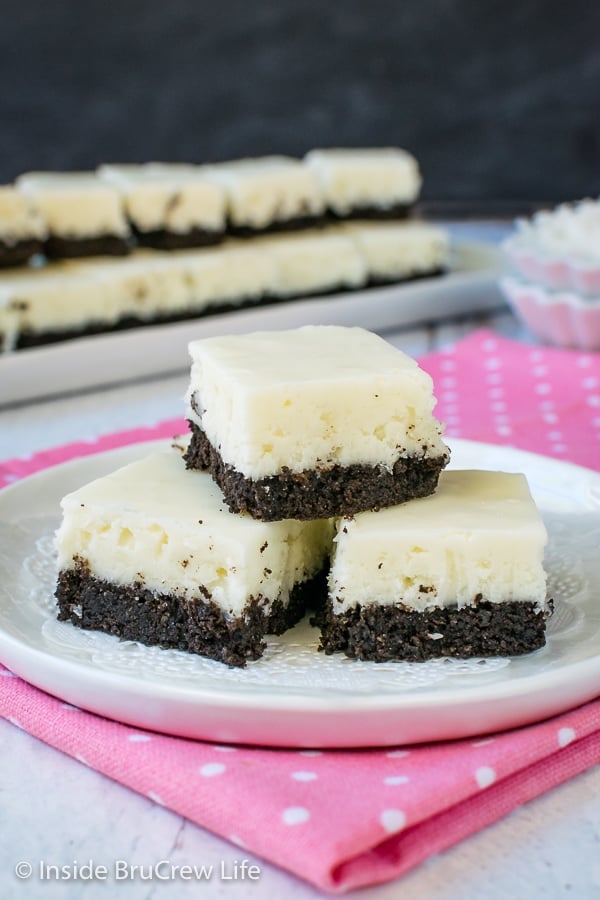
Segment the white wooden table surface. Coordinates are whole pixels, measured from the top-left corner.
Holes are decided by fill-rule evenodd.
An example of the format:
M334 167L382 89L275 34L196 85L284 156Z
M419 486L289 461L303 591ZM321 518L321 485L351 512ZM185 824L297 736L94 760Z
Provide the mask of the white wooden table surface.
M0 719L0 898L99 898L123 896L137 900L144 898L240 897L273 900L307 900L325 895L305 883L205 831L143 797L107 779ZM360 900L390 900L396 898L451 900L535 900L542 898L589 900L600 896L600 770L585 773L519 809L497 823L429 861L397 882L359 892ZM180 416L187 375L182 375L32 404L0 412L0 460L76 440ZM247 858L261 867L259 881L222 881L216 874L209 882L161 881L41 881L35 876L19 882L14 870L19 861L57 865L92 862L112 867L115 860L151 865L165 859L178 866L184 863L232 867L233 861ZM442 323L385 335L412 356L448 345L481 325L526 341L534 340L505 309L495 315Z

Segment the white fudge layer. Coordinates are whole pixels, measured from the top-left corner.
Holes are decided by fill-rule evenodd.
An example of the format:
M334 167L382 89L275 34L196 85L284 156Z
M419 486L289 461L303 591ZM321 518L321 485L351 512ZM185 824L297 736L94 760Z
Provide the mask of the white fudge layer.
M100 177L116 187L122 196L128 219L142 232L161 230L183 234L197 228L209 231L223 232L225 225L226 202L224 188L206 177L201 167L170 166L166 164L151 163L144 165L104 165L99 168Z
M229 299L231 279L224 253L221 248L217 250L190 251L170 251L168 255L185 288L187 296L187 305L190 311L201 312L216 303L223 302Z
M272 262L266 258L242 249L221 247L214 250L171 251L167 252L140 251L125 259L74 263L78 271L85 270L89 277L100 278L109 287L121 316L132 315L148 320L161 316L201 313L212 307L252 299L258 300L270 290L274 279Z
M369 223L350 223L343 226L344 232L351 237L365 262L370 278L386 280L401 279L446 268L449 262L449 242L447 233L442 229L431 225L419 223Z
M218 488L208 474L186 470L179 454L173 451L153 455L97 480L66 496L62 501L63 521L56 535L59 568L64 571L72 568L77 557L87 560L95 577L120 585L129 585L140 581L150 590L179 596L192 600L203 598L205 588L228 615L239 616L250 598L264 597L266 612L277 597L285 601L295 584L313 576L322 568L331 539L332 525L330 521L301 522L290 520L263 524L243 515L230 515Z
M320 216L324 211L324 201L318 181L313 172L297 160L281 156L272 156L254 159L246 159L213 165L207 168L211 177L226 189L229 219L232 225L260 230L274 224L306 216Z
M113 186L101 180L94 172L32 172L21 175L16 182L18 189L33 200L47 224L50 233L58 237L74 239L82 239L106 235L128 237L129 227L126 220L119 191Z
M435 404L430 376L421 370L415 361L377 336L363 329L332 326L308 326L293 330L211 338L190 343L192 361L191 380L188 395L188 417L203 430L224 461L248 477L256 479L279 473L284 467L294 472L339 464L345 467L357 462L391 468L400 456L439 456L449 452L441 439L442 428L431 413Z
M3 303L13 315L16 332L38 334L72 329L76 330L95 323L115 323L118 317L118 308L115 299L102 283L72 270L68 264L55 263L42 269L12 270L10 274L2 274L0 293L4 299Z
M404 150L393 148L376 148L372 149L327 149L310 151L305 158L306 165L317 177L329 208L341 216L347 215L357 208L379 208L384 210L399 204L411 204L417 199L421 186L421 177L416 159Z
M477 594L488 602L529 601L545 609L546 577L542 566L547 534L523 475L499 472L450 470L441 473L437 492L431 496L375 513L364 513L339 521L329 583L333 613L340 614L358 605L395 605L418 611L439 607L472 605Z
M304 233L260 239L257 248L259 254L263 251L272 257L276 269L274 289L275 294L281 297L357 288L364 284L367 276L365 262L350 237L338 233L312 230Z
M44 240L47 235L46 225L37 208L30 198L11 186L0 186L0 241L10 245L20 241L33 239Z
M71 263L72 269L90 279L101 283L109 293L120 318L131 316L149 320L162 315L172 315L185 312L191 305L192 293L181 264L168 253L163 254L150 251L138 251L134 256L125 258L93 258L88 261Z

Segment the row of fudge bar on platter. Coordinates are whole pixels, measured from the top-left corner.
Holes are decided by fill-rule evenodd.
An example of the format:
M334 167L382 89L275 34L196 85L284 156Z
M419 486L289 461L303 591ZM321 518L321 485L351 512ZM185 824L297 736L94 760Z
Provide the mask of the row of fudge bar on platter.
M436 226L415 222L355 222L290 234L256 238L252 241L229 240L214 248L174 251L139 250L127 257L61 261L38 268L24 267L0 271L0 353L90 334L189 319L246 307L303 297L353 291L372 286L395 283L442 273L449 266L449 246L446 232Z
M444 470L450 455L434 413L432 379L411 359L376 336L359 328L309 326L291 331L212 338L191 343L192 368L188 400L190 441L139 461L75 491L63 500L63 521L57 535L60 574L56 593L60 618L83 628L102 630L126 639L197 653L236 667L263 655L266 635L283 633L311 609L321 634L320 650L372 661L516 655L536 650L545 643L545 621L550 611L543 562L546 532L523 475L483 471Z
M217 244L226 236L246 237L267 232L313 227L326 221L353 218L405 218L420 193L421 179L415 157L398 148L344 150L313 150L302 160L280 155L205 165L162 163L103 165L95 172L30 172L19 176L14 184L0 188L0 266L20 265L39 252L51 258L128 254L134 243L163 250Z

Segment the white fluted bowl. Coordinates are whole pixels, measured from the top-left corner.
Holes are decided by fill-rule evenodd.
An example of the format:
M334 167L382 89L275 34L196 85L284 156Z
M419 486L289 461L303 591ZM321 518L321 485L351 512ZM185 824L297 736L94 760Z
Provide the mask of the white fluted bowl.
M600 286L595 295L582 295L571 290L558 289L551 290L543 284L530 284L513 277L506 277L500 280L500 287L513 310L541 341L558 346L581 349L589 351L600 350ZM600 280L600 266L598 276Z
M502 247L516 271L527 281L538 283L553 291L570 291L585 297L595 298L600 297L600 263L569 255L552 254L536 247L522 235L514 234L503 242Z

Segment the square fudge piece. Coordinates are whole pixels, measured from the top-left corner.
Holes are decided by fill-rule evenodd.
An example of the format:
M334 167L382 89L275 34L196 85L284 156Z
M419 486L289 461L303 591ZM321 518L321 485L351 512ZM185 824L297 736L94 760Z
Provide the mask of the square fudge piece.
M120 192L113 186L103 181L93 172L30 172L20 176L16 183L19 190L34 202L47 224L49 235L45 247L46 254L51 257L63 258L105 254L110 255L126 255L129 251L130 228L125 217Z
M373 514L367 512L339 522L331 566L328 604L322 625L321 648L327 652L342 651L349 657L375 661L396 660L419 661L442 656L460 657L511 656L530 652L545 644L545 622L552 605L547 600L543 557L547 534L523 475L498 472L458 470L442 473L435 495Z
M216 164L207 167L210 177L223 186L227 195L229 230L231 234L244 237L263 232L287 230L307 227L316 223L322 218L325 210L323 195L316 175L298 160L283 156L271 156L252 159L246 159Z
M42 252L47 234L46 224L32 200L10 185L0 187L0 267L18 265L25 262L33 256Z
M359 249L352 239L337 229L312 229L298 234L279 235L258 239L255 244L259 256L263 254L272 258L275 270L274 296L278 299L316 295L359 289L366 283L366 266Z
M72 273L80 275L101 284L110 297L112 307L116 308L116 315L112 323L106 318L104 327L123 329L142 325L176 321L189 316L191 293L184 271L175 254L146 250L139 250L124 258L91 258L67 263Z
M340 226L340 231L352 239L365 262L369 284L373 286L396 283L417 278L439 275L446 271L449 265L449 242L447 233L443 229L428 224L415 222L354 222Z
M318 179L330 214L338 218L404 218L418 198L421 186L421 177L416 159L410 153L398 148L320 149L310 151L305 158L305 163Z
M141 245L167 250L216 244L222 240L225 228L226 200L224 189L206 176L206 170L192 165L149 163L142 165L103 165L98 170L100 177L115 186L122 195L127 216Z
M192 296L191 309L195 315L224 312L271 301L275 277L274 263L267 255L258 253L244 242L228 241L213 250L200 250L174 251L169 255L178 260Z
M185 458L189 468L208 468L221 488L232 511L247 511L254 517L270 521L286 518L313 519L377 509L429 494L436 488L439 472L448 462L448 449L441 439L442 428L432 414L435 403L431 379L413 360L382 339L364 329L329 326L308 326L294 330L210 338L190 343L192 366L187 411L193 436Z
M176 450L152 455L99 479L66 496L62 501L63 521L56 535L59 569L56 593L60 620L68 620L78 627L106 632L129 640L196 653L238 667L262 655L265 635L281 633L301 618L306 606L323 599L325 588L324 570L332 534L332 523L325 521L305 523L290 521L267 524L254 521L250 516L231 516L220 492L208 474L186 471Z
M0 314L0 324L4 317L6 326L0 325L0 331L5 330L5 350L41 345L96 332L115 326L118 319L118 306L107 287L83 271L75 270L68 262L57 262L43 267L26 267L3 272L0 286L0 310L4 309L4 315Z

